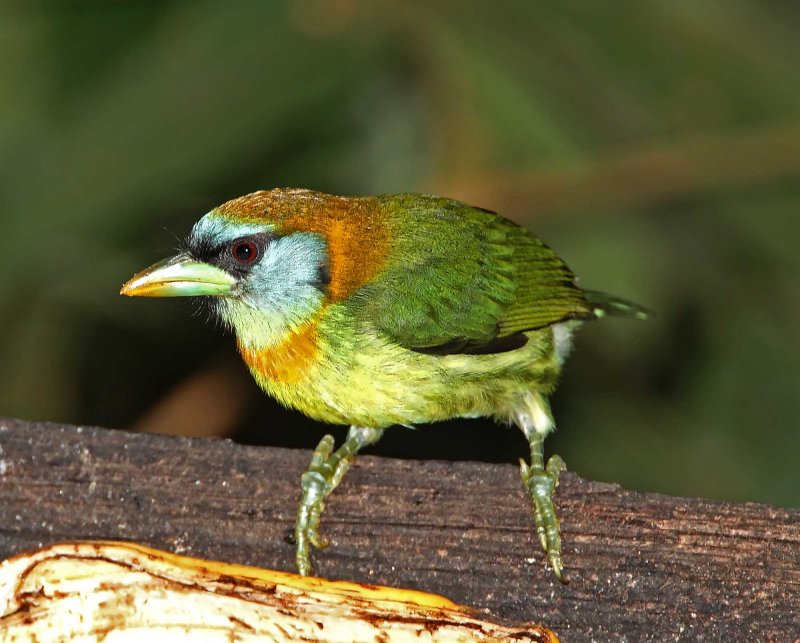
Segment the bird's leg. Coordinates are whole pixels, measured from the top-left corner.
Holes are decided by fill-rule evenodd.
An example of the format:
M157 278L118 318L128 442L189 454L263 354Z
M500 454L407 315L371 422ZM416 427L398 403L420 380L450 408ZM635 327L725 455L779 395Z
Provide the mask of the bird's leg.
M530 466L520 459L521 476L532 499L535 525L541 545L544 550L557 578L562 582L567 582L563 576L563 565L561 553L561 541L559 523L553 499L561 471L566 469L563 459L556 455L552 456L545 467L543 453L543 439L554 427L554 423L547 399L538 393L532 393L527 408L516 414L516 421L529 440L531 457Z
M356 453L362 448L378 441L383 433L384 429L352 426L344 443L334 451L334 438L330 435L325 435L316 448L308 469L301 478L302 496L296 520L295 534L296 544L296 565L300 574L308 575L310 571L310 545L321 548L328 546L328 540L318 533L319 522L324 506L324 500L338 485L347 471Z

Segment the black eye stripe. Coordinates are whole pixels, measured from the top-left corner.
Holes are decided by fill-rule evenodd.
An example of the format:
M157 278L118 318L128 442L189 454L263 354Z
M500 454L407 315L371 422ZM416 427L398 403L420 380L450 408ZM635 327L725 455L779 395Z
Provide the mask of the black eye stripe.
M212 243L208 238L202 238L190 237L183 245L180 249L196 260L208 263L212 263L219 253L219 245Z
M219 267L233 274L239 274L247 272L262 259L275 235L266 232L246 235L222 243L212 238L204 238L190 237L185 245L185 249L193 258ZM234 251L241 247L250 249L248 250L240 250L243 256L237 256Z

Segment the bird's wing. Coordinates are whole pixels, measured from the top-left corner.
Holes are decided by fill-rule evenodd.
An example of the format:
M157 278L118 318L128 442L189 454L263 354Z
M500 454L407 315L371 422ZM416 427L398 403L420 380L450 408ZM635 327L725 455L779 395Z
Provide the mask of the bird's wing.
M568 319L594 318L594 314L583 293L574 283L574 275L560 258L533 234L494 213L445 199L415 195L386 196L384 203L393 224L393 246L384 268L371 283L362 287L352 301L362 319L399 344L415 350L442 352L496 352L513 348L516 340L526 341L519 333L553 324Z

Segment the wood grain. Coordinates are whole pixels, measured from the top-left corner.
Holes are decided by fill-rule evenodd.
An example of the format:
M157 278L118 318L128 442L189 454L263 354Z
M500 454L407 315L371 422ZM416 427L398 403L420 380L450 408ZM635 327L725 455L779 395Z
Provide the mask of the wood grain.
M757 504L735 504L625 491L614 485L587 481L567 472L558 491L569 586L561 586L545 567L534 537L531 514L516 467L506 465L398 460L361 456L327 505L322 527L333 543L329 549L315 555L315 572L321 576L422 589L489 612L505 623L539 622L569 640L797 640L800 635L800 512ZM290 571L294 554L291 542L300 475L305 468L311 451L240 446L229 441L191 439L0 419L0 557L63 540L81 538L126 539L184 554Z

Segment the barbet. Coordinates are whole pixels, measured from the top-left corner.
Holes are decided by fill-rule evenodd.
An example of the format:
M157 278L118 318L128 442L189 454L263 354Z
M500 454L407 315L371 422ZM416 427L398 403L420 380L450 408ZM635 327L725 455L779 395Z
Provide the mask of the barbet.
M296 566L302 575L310 572L310 546L326 546L318 530L324 499L337 487L359 449L377 442L387 427L486 416L518 426L530 443L531 464L521 463L522 478L531 498L539 540L557 577L562 580L561 540L553 496L564 463L555 455L544 465L543 439L555 427L548 402L571 344L572 333L582 322L611 314L644 318L647 311L627 301L579 288L569 267L535 235L495 213L445 198L413 194L366 197L339 197L303 189L273 189L233 199L203 216L194 226L182 252L139 273L123 286L121 294L152 297L207 296L216 314L234 331L241 354L259 386L282 403L322 422L350 425L346 441L335 451L332 435L322 439L301 482L301 500L296 521Z

